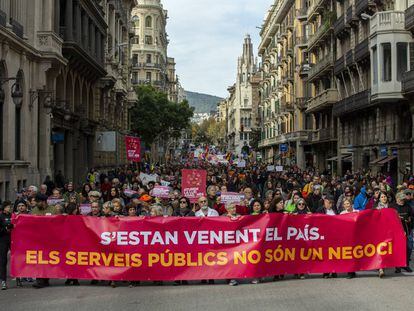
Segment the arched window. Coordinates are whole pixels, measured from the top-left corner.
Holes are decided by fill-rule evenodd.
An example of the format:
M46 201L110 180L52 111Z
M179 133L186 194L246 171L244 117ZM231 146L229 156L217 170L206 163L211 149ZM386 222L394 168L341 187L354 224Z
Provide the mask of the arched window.
M152 28L152 18L151 16L147 16L145 19L145 26L148 28Z

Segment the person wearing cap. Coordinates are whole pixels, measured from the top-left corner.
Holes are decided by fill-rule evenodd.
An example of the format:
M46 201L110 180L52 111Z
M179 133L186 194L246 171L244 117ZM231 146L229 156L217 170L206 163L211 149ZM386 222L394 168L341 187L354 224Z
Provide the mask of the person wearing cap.
M11 231L13 227L11 222L12 212L12 203L9 201L4 201L2 204L2 212L0 215L0 274L1 290L7 290L7 267L8 253L10 249L11 245Z
M414 271L410 268L409 264L411 253L410 241L409 236L411 234L413 221L413 213L410 207L406 203L406 194L402 191L396 194L396 202L390 206L397 211L397 212L401 221L406 237L407 246L406 249L407 254L406 255L406 259L407 259L405 267L397 267L395 270L396 273L400 273L402 268L403 269L408 272Z
M73 182L69 182L67 185L67 190L63 195L63 200L64 198L65 202L69 202L69 198L74 195L76 196L76 202L78 205L81 201L81 197L80 194L79 194L75 191Z
M90 191L88 194L89 203L95 202L99 202L101 196L100 192L93 190L94 191Z
M18 215L25 214L29 214L28 205L26 201L24 200L18 200L16 206L16 214Z

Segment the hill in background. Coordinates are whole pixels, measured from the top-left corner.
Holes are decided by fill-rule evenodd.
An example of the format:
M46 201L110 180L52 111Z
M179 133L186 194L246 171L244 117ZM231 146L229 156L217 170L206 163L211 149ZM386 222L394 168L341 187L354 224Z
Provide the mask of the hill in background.
M217 103L221 101L223 99L222 98L215 96L194 92L189 91L185 91L186 98L188 101L190 106L195 108L195 113L209 113L212 111L216 111L217 109Z

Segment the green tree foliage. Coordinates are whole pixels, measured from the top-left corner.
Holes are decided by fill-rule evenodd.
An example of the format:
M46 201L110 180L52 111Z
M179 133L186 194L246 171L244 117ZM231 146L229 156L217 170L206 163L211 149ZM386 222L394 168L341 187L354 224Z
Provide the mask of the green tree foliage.
M197 144L203 143L213 145L219 145L224 137L225 135L225 122L217 122L214 118L210 118L205 120L200 124L192 124L192 135L193 141Z
M150 85L140 85L135 88L138 98L138 103L130 109L131 123L131 128L133 132L143 140L146 144L152 144L156 138L161 136L164 138L180 136L180 131L190 126L190 120L193 115L193 108L189 107L188 101L177 103L169 101L166 94L158 91Z

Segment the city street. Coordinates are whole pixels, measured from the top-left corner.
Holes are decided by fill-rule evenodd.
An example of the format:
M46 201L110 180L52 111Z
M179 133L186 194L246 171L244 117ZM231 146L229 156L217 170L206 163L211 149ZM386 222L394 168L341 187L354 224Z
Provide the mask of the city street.
M53 281L51 287L39 290L33 289L26 284L22 289L13 287L6 291L0 292L0 305L2 311L15 310L90 310L240 310L374 310L408 310L414 304L413 285L413 278L407 274L403 273L399 276L394 275L393 270L387 270L389 276L384 279L379 279L374 272L360 273L356 279L349 280L341 276L337 279L322 279L320 275L314 275L304 280L298 280L290 277L283 281L273 282L267 281L258 285L244 284L234 287L229 286L222 281L215 285L200 285L174 286L170 283L163 286L156 286L148 282L135 288L129 288L126 283L114 289L104 285L92 286L87 282L80 282L85 286L75 287L65 287L62 281Z

